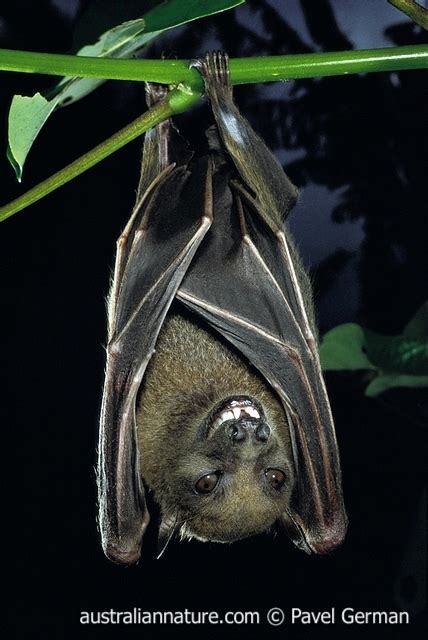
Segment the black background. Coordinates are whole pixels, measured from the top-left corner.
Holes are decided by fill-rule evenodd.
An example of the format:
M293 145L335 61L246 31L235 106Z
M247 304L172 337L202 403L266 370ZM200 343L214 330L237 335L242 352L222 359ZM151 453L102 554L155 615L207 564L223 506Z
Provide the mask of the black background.
M104 361L105 303L116 240L132 206L139 169L140 142L135 142L50 196L0 225L2 327L1 416L5 478L2 552L10 569L2 583L11 596L11 638L164 637L181 632L206 637L308 637L361 638L371 632L382 638L420 637L425 619L425 576L423 503L427 412L422 391L398 389L371 400L365 397L362 375L329 375L327 380L340 446L350 530L343 547L329 557L306 557L282 537L263 536L230 546L173 542L159 562L147 555L135 568L125 570L111 564L101 553L96 527L95 450ZM426 248L423 120L426 79L422 70L395 74L378 74L239 88L236 93L241 109L279 155L295 183L318 198L305 198L290 221L314 279L321 331L344 321L356 321L386 334L398 333L426 297L423 274ZM363 35L373 17L371 8L387 2L296 2L249 2L247 7L183 28L147 49L147 57L158 57L162 50L174 50L180 58L193 56L219 45L235 56L359 48L347 35L347 24L334 21L338 4L347 4ZM0 174L2 205L88 150L139 115L144 108L143 88L131 83L108 82L86 99L52 116L30 153L20 187L2 154ZM206 626L202 628L79 626L80 611L145 609L150 610L257 610L264 614L274 607L307 609L410 610L412 627L335 626L225 627ZM51 2L7 2L0 16L2 47L63 53L72 49L72 21ZM52 78L1 73L1 128L5 151L8 105L14 92L29 95L52 84ZM421 31L388 5L379 32L389 29L374 46L423 42ZM206 106L177 118L181 130L196 144L210 117ZM309 249L315 243L310 221L320 216L325 220L317 239L323 259L315 260ZM336 239L341 224L352 250ZM73 13L76 2L60 3ZM295 218L301 214L306 222L301 228Z

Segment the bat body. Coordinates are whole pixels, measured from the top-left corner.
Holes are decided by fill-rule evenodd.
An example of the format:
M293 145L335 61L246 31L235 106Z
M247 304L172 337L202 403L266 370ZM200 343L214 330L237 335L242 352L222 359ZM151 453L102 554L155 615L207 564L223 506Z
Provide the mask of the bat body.
M175 531L196 539L231 542L281 524L296 545L308 552L324 553L341 543L347 527L342 497L340 466L333 422L319 363L309 282L285 227L285 218L297 200L297 192L276 160L234 105L225 54L214 54L194 63L203 75L217 127L209 132L209 153L194 160L168 122L146 134L140 183L133 215L119 241L109 306L109 335L106 374L101 415L98 470L100 531L105 554L117 563L132 564L139 559L142 538L149 521L144 490L151 490L161 510L160 539L166 539Z

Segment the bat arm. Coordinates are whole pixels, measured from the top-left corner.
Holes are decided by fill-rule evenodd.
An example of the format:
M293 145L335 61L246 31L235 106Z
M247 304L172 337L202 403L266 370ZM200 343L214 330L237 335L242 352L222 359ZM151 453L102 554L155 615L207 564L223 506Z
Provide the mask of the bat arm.
M109 295L107 304L108 314L109 338L111 339L114 334L114 323L116 315L122 279L134 241L136 232L139 227L139 215L148 201L149 197L153 194L157 186L172 172L176 165L172 163L153 179L146 191L138 199L135 205L130 218L119 238L116 243L116 255L115 266L111 290Z
M308 318L295 267L292 258L287 237L283 229L272 228L258 203L238 181L233 180L232 184L237 193L235 196L237 203L243 239L247 245L253 252L264 272L268 275L270 280L283 300L290 314L293 318L296 329L308 345L310 353L317 358L318 350L317 343ZM268 223L269 230L274 235L285 263L289 269L294 306L297 307L295 312L291 311L290 301L287 299L278 282L271 272L251 239L245 223L245 218L241 198L254 210L258 217Z
M309 325L303 332L291 309L290 304L277 282L272 273L267 266L256 246L254 244L249 236L244 236L243 239L265 273L269 280L276 289L289 313L289 317L292 318L294 327L296 331L301 337L303 342L308 344L308 348L307 353L309 357L313 358L314 354L313 345L316 345L312 332L310 330Z
M229 74L228 56L224 51L205 55L205 57L192 62L191 66L196 67L203 77L207 95L210 100L221 138L239 173L249 188L256 194L262 210L267 214L262 216L273 231L281 228L286 217L297 201L298 191L285 174L280 164L268 149L260 137L256 134L247 121L240 113L233 101L233 94Z
M313 417L312 428L313 432L311 438L315 438L318 442L317 450L321 453L319 458L315 459L309 450L309 442L299 416L295 411L292 419L299 442L304 461L304 467L306 471L305 482L309 484L312 507L310 515L304 521L298 512L289 513L299 531L303 532L307 547L314 553L323 554L338 546L343 541L347 528L347 517L344 509L341 491L341 474L339 458L336 453L332 459L330 451L337 451L337 445L331 412L322 378L316 375L316 379L321 380L322 388L318 390L325 399L323 403L324 416L322 421L315 399L314 393L302 361L299 354L296 363L296 369L301 380L311 406L311 412ZM320 364L317 359L315 366ZM327 424L332 427L327 429Z
M149 356L141 364L136 372L131 367L119 381L115 379L114 372L120 365L120 342L114 341L109 345L107 352L106 385L104 389L100 425L98 472L99 502L99 524L104 552L108 558L119 564L130 565L139 561L142 537L150 519L145 504L144 491L139 472L138 454L135 431L135 400ZM127 472L131 467L134 471L131 475Z
M297 277L293 262L291 258L289 247L284 231L280 230L276 235L282 250L284 253L286 262L289 268L294 292L298 306L299 312L303 321L304 332L306 341L307 342L312 353L318 354L317 345L314 335L311 329Z
M304 467L309 473L311 488L310 495L313 496L314 508L310 518L304 520L301 515L288 507L278 522L285 529L292 542L300 549L309 554L325 554L333 550L342 543L346 534L348 521L343 506L341 495L339 489L339 497L333 480L331 467L324 469L325 476L330 479L327 492L328 500L323 499L317 485L317 475L309 455L306 445L303 441L302 446L304 450ZM296 465L296 476L299 480L299 470L295 431L302 432L298 416L286 400L282 398L285 410L290 424L298 425L296 429L290 429L292 438L293 454ZM275 384L277 392L283 397L280 387ZM339 470L338 485L340 490L340 468Z
M269 332L256 325L255 325L239 315L226 311L215 305L208 303L202 299L187 292L184 288L180 288L177 292L177 298L190 304L191 306L203 309L216 316L231 320L235 323L263 336L273 342L285 348L286 352L294 357L299 357L297 350Z
M135 300L134 289L114 282L113 286L118 298L114 307L117 311L112 321L115 332L107 347L107 361L100 424L98 469L99 507L99 524L104 552L114 562L125 565L135 564L140 556L143 535L149 521L149 514L145 504L144 488L140 472L139 454L136 439L136 427L135 412L137 395L148 363L154 351L157 338L168 309L199 245L202 241L212 222L212 193L208 187L204 211L189 230L186 240L171 251L162 270L150 271L150 278L139 284L143 295ZM127 253L122 280L134 277L141 265L141 257L150 245L150 236L143 224L124 238L133 244ZM118 313L122 308L128 312L122 316ZM211 171L209 167L207 181L211 180Z

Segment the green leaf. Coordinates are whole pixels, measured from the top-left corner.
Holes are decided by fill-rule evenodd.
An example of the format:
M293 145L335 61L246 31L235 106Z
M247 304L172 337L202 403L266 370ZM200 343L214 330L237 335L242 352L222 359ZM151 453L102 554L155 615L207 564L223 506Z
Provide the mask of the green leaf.
M323 336L319 349L322 368L325 370L349 370L374 369L375 367L370 361L363 350L365 336L362 327L354 323L348 323L337 326Z
M408 387L417 388L428 387L428 376L424 376L393 374L381 374L372 380L366 388L365 391L365 395L369 397L374 397L392 388L399 387Z
M165 30L203 17L207 17L230 9L244 3L246 0L169 0L155 7L146 14L147 27L151 30Z
M387 374L403 374L411 376L428 376L428 304L426 301L407 324L401 335L393 336L385 336L364 328L365 341L364 346L369 360L379 369Z
M323 370L345 370L372 369L377 370L377 374L366 388L365 394L370 397L374 397L387 390L396 387L428 387L428 304L424 303L407 325L401 335L395 336L385 336L352 323L339 325L323 336L319 350Z
M56 106L56 100L48 101L40 93L36 93L33 97L28 97L16 95L13 98L9 114L9 143L7 153L9 160L14 168L16 176L19 182L21 181L23 166L27 155L40 129Z
M403 335L395 336L386 336L378 334L367 329L364 329L365 343L365 348L367 356L372 363L379 369L389 373L396 373L412 375L428 375L428 341L423 339L409 339Z
M130 57L154 38L164 31L197 19L230 9L244 2L246 0L167 0L152 9L142 18L125 22L103 33L94 44L86 45L77 52L78 56L123 58ZM86 95L102 84L105 80L94 78L63 78L44 98L38 93L32 97L14 96L9 113L9 141L8 158L14 168L17 178L21 180L25 160L34 141L47 119L54 109L70 104Z
M146 23L144 19L138 19L121 24L101 35L95 44L83 46L77 53L78 56L123 58L129 57L138 49L142 48L160 33L156 31L153 32L146 30ZM86 96L106 81L102 79L92 78L63 78L52 90L47 93L47 97L57 102L55 106L63 107L70 104Z

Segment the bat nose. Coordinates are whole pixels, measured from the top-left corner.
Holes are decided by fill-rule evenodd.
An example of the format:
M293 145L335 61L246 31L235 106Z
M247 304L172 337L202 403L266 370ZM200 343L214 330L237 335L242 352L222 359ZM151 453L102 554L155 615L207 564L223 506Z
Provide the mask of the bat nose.
M270 427L264 422L252 420L238 420L231 424L227 429L227 433L232 442L239 444L249 440L253 442L262 444L268 441L270 434Z

